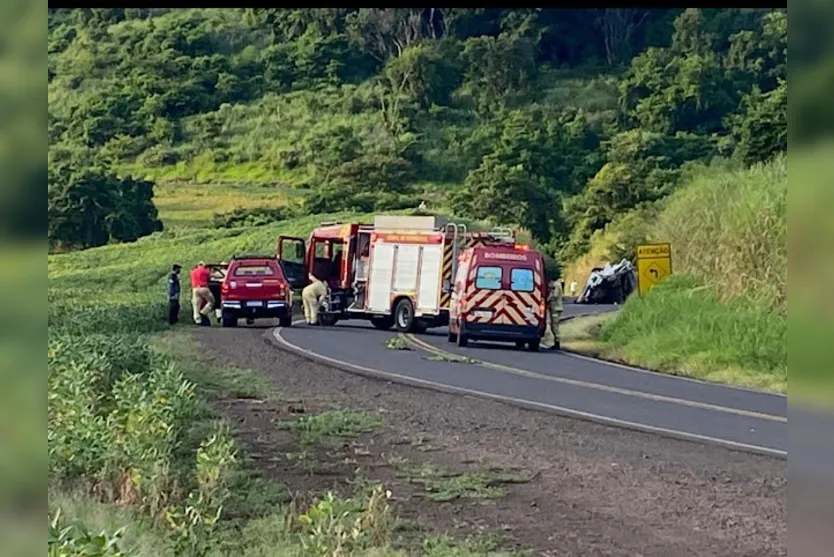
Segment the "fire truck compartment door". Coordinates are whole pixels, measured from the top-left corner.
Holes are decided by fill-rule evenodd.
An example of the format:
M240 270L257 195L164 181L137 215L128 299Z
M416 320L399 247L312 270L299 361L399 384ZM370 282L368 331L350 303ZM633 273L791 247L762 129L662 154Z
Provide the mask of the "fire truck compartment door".
M395 274L393 290L398 293L415 293L417 286L417 279L419 263L420 246L416 245L400 244L396 251L396 259Z
M371 259L371 267L368 285L368 307L371 312L384 312L389 311L391 285L394 263L395 245L379 243L372 246Z
M439 294L438 289L441 270L443 245L427 245L422 247L422 252L417 303L418 310L426 312L438 310L439 301Z

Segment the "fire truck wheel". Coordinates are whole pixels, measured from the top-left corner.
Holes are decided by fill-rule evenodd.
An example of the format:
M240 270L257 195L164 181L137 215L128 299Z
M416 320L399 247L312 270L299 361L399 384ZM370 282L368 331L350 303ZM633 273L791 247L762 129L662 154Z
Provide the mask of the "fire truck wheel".
M405 298L399 301L396 306L394 312L395 324L398 332L411 332L414 322L414 308L412 303L409 299Z
M336 316L328 314L320 314L318 320L320 326L330 327L335 325L338 320Z
M371 319L371 324L376 328L382 330L387 330L394 326L394 318L390 316L383 316L381 317L375 317Z

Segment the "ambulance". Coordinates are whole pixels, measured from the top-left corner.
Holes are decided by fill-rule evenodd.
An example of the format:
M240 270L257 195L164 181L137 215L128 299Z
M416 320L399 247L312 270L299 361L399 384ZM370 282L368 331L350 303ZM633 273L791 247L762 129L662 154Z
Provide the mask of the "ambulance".
M323 223L306 238L282 236L278 239L277 256L293 289L304 288L309 272L327 284L330 290L320 306L320 324L329 326L343 320L368 320L376 328L385 330L394 327L401 332L423 333L427 328L445 326L449 321L453 278L457 268L458 255L469 247L486 243L514 239L514 233L508 229L497 229L490 232L469 232L465 224L448 222L443 216L423 216L377 215L372 223Z
M541 253L524 246L513 243L488 243L465 249L460 254L451 301L448 340L466 348L470 340L482 340L514 342L518 348L526 348L531 351L538 351L545 332L547 288L544 263Z

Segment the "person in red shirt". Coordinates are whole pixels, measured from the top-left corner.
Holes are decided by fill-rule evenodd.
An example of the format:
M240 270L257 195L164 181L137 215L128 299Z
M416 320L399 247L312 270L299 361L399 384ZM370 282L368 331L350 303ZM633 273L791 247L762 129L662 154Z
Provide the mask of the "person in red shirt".
M202 260L191 272L192 300L193 316L195 323L204 326L210 326L209 315L214 307L215 301L214 297L208 287L208 284L211 272Z

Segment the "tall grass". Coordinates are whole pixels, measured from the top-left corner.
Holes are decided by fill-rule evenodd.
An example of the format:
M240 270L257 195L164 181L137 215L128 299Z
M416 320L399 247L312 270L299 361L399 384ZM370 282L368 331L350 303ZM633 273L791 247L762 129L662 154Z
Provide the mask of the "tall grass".
M650 235L654 240L672 242L674 272L695 276L701 283L711 285L724 300L740 296L750 297L770 309L784 312L787 308L787 160L783 154L770 163L757 165L749 169L729 171L721 168L705 168L694 176L691 181L670 197Z

